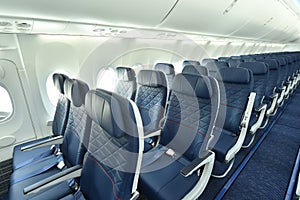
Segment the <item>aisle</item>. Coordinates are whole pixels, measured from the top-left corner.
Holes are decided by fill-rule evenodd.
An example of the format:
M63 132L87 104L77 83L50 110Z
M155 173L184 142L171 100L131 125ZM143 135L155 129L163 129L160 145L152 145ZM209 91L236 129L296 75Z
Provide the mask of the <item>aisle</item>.
M285 195L298 151L300 144L300 92L299 91L293 96L286 109L280 118L276 123L269 134L255 153L223 199L284 199Z

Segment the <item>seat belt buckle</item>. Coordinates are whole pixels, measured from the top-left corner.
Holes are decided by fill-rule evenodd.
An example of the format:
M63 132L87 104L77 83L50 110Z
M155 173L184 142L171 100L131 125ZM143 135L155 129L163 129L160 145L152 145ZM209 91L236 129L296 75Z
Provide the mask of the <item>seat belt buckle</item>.
M61 170L65 167L65 163L61 152L58 152L57 155L57 162L58 160L57 168Z
M57 167L58 169L62 170L65 166L65 164L63 160L62 160L58 162Z
M165 153L169 156L173 158L177 157L176 156L176 154L174 150L172 149L168 149Z

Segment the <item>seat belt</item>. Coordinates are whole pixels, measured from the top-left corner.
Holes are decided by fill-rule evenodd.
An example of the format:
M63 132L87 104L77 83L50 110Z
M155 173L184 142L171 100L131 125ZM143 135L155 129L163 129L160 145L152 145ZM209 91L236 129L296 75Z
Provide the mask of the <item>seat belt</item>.
M189 165L190 163L190 161L189 161L182 156L181 156L177 158L175 157L177 156L175 151L172 149L171 149L161 145L151 150L143 155L143 159L141 167L143 167L142 168L150 165L156 161L164 154L165 154L173 158L185 166Z
M62 154L60 153L59 152L56 156L52 156L45 159L39 164L43 165L41 167L37 167L37 169L23 175L18 176L14 179L12 180L12 184L14 184L16 183L32 177L38 175L47 171L53 167L56 166L61 170L65 167L65 165ZM39 163L38 162L36 166L38 166Z
M16 165L15 169L18 169L25 166L25 165L29 165L28 164L42 159L43 158L50 156L51 154L55 154L57 153L59 149L58 150L58 146L54 145L49 149L49 150L42 153L36 156L22 162L17 165Z

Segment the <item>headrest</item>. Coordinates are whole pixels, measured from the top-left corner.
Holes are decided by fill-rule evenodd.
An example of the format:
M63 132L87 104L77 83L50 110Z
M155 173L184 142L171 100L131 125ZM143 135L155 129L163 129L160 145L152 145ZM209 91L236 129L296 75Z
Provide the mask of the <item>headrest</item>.
M217 61L217 59L209 58L204 58L205 59L202 59L201 63L204 67L208 62L214 61Z
M196 60L184 60L182 66L183 67L186 65L200 65L200 62Z
M154 68L156 70L164 72L166 75L175 75L175 73L174 66L172 64L166 63L157 63Z
M228 68L229 66L227 62L215 61L210 61L212 62L208 62L206 65L206 66L209 70L209 71L213 70L211 71L215 71L222 68Z
M65 94L70 101L71 101L74 106L79 107L85 104L85 96L86 94L89 90L89 86L85 83L82 81L75 79L66 79L64 86L64 88Z
M220 57L219 56L218 61L225 62L229 60L231 58L227 57Z
M279 65L279 66L283 66L287 64L287 62L285 58L281 57L276 57L274 58L278 61Z
M201 75L208 76L208 69L206 67L199 65L185 65L182 71L182 74L192 74Z
M140 70L140 71L137 77L137 83L141 85L149 86L154 87L159 87L163 86L166 87L167 85L166 77L164 73L162 71L150 70Z
M195 94L198 98L202 98L209 99L212 95L213 93L211 84L210 83L210 79L206 76L201 76L190 74L179 74L174 77L174 79L172 87L172 91L178 92L189 96L195 96Z
M234 83L247 84L251 82L251 73L248 69L242 68L223 68L219 70L219 73L218 73L216 78L221 81L223 82L230 83Z
M260 59L262 60L257 60L257 61L266 63L267 65L268 63L269 69L270 70L277 70L279 67L279 65L276 59Z
M263 75L268 73L268 67L265 63L261 62L244 62L242 63L237 67L249 69L251 72L252 70L253 75Z
M289 64L293 63L293 58L289 55L285 56L285 57L288 63Z
M229 67L238 67L239 64L243 62L243 60L239 59L230 59L226 62L228 62Z
M241 59L243 57L239 56L231 56L230 59Z
M135 72L132 68L126 67L122 67L120 66L116 68L117 74L118 79L124 81L134 81L135 79Z
M134 130L130 129L134 124L131 117L133 113L133 111L129 100L115 93L114 93L100 89L95 90L91 90L86 94L85 103L86 101L85 108L87 113L90 118L109 134L117 138L123 137L125 133L131 134Z
M53 76L52 75L54 85L58 91L62 94L64 94L64 83L67 78L68 80L68 76L64 75L65 74L54 73Z

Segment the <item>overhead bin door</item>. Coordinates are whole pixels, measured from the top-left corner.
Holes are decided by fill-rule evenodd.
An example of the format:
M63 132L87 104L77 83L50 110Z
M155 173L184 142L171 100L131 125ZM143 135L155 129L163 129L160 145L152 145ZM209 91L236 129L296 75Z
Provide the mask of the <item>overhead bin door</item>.
M39 19L58 20L76 22L102 24L111 24L125 26L135 25L148 26L154 26L160 23L161 21L173 6L176 2L176 0L86 0L82 1L66 0L62 1L58 0L47 1L35 0L28 0L20 6L20 0L9 0L9 1L1 3L0 12L2 16L26 17L31 18Z
M24 95L23 89L20 81L16 66L13 62L6 60L0 59L0 86L2 89L0 100L1 107L2 112L0 120L0 162L1 162L10 158L13 147L14 144L24 141L35 138L34 129L32 125L32 121L30 115Z

